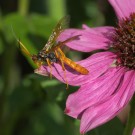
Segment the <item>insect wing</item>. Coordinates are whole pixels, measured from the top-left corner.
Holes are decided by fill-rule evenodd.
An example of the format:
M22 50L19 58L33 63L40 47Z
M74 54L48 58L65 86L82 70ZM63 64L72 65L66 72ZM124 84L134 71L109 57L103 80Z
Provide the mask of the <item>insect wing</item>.
M55 45L54 47L49 49L48 53L57 49L58 48L62 47L62 46L71 41L75 40L79 38L79 36L80 36L82 35L78 35L71 37L67 39L64 41L58 43L56 47Z
M56 40L60 34L64 31L64 29L68 27L69 22L70 18L69 16L66 16L60 19L60 20L53 30L51 35L50 36L47 43L46 44L43 49L44 50L47 52L54 46L57 44L55 44Z
M13 35L19 44L19 47L24 54L28 56L31 56L30 52L28 50L23 44L17 37L13 29L12 25L11 24L11 28Z

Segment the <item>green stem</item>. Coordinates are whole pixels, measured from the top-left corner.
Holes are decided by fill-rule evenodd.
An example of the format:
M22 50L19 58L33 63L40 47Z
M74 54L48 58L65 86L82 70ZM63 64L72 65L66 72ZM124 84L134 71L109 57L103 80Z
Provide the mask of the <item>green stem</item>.
M124 135L132 135L133 128L135 127L135 95L134 95L131 102L131 107L128 121L124 132Z
M9 45L7 50L5 51L3 59L3 72L2 70L3 75L4 85L3 90L0 95L0 135L2 134L7 135L9 134L6 128L7 128L7 122L8 122L6 114L7 115L8 115L7 111L8 103L8 99L9 93L11 89L11 84L12 86L11 82L14 78L12 77L11 79L11 75L12 69L11 67L13 67L16 53L15 54L16 50L15 46Z
M31 1L27 0L19 0L18 3L18 11L20 14L25 16L26 15L27 15L29 7L29 2Z
M47 4L49 15L50 16L55 19L58 20L62 17L65 16L66 12L66 1L64 0L47 0Z

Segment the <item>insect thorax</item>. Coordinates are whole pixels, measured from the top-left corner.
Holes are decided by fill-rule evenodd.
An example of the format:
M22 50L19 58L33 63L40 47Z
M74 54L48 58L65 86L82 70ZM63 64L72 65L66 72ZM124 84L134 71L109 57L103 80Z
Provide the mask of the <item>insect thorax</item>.
M49 62L57 62L57 60L56 56L54 52L45 53L44 49L43 51L42 49L37 55L37 61L41 61L46 63L47 59L51 61Z

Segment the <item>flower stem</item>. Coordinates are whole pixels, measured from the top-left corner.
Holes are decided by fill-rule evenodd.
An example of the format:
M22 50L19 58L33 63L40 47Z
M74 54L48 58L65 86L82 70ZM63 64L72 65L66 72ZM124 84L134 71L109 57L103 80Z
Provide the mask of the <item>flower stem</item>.
M135 95L134 95L131 102L131 107L129 116L128 120L124 133L124 135L131 135L134 127L135 127Z
M66 5L65 7L66 3L65 5L66 1L64 0L47 0L47 4L49 15L55 19L58 20L66 14Z
M20 14L25 16L28 12L29 6L29 2L31 1L27 0L19 0L18 3L18 11Z
M14 78L15 77L11 76L12 68L14 64L16 52L16 47L14 46L8 45L6 41L5 43L8 47L8 48L4 53L2 68L3 68L2 74L3 76L4 84L2 92L0 94L0 135L5 134L3 135L8 135L9 133L7 129L7 123L10 122L6 119L8 119L8 114L7 110L8 106L8 100L9 94L11 91L12 80L14 80Z

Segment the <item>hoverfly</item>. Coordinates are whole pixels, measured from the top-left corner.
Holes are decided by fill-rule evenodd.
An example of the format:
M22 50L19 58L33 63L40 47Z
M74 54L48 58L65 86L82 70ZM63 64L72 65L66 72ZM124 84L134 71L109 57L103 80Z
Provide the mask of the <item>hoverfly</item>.
M65 71L65 67L64 64L68 65L70 67L76 71L84 75L87 75L89 72L86 68L76 63L70 59L66 57L62 50L61 49L62 46L68 42L69 42L78 38L81 35L77 35L69 38L64 41L60 42L61 41L57 42L56 41L59 36L65 29L69 21L69 16L66 16L61 19L60 20L55 27L52 32L52 33L49 38L43 49L37 54L36 55L34 54L32 55L22 43L20 40L16 40L19 42L22 52L31 57L34 62L38 67L38 68L42 65L46 63L50 68L51 70L51 66L54 62L55 63L61 62L60 63L62 67L62 70ZM68 82L66 81L67 86L68 86ZM50 71L50 76L52 75Z

